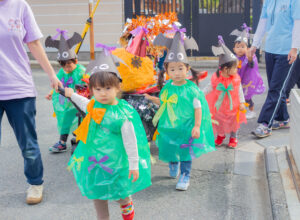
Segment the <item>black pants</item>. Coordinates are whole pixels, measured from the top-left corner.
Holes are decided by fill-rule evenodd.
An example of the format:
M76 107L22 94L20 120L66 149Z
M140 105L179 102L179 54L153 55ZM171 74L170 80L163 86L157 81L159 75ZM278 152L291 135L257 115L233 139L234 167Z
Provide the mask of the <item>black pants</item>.
M286 89L291 73L289 70L291 65L290 66L288 62L287 55L281 55L268 53L266 52L265 58L266 62L266 66L267 76L269 88L267 97L264 104L262 108L258 119L258 123L264 123L271 127L274 120L280 121L284 121L289 119L289 115L287 110L286 99Z
M298 55L297 58L295 62L291 76L287 86L286 93L287 98L289 98L290 92L292 88L296 85L297 85L299 89L300 87L300 59Z

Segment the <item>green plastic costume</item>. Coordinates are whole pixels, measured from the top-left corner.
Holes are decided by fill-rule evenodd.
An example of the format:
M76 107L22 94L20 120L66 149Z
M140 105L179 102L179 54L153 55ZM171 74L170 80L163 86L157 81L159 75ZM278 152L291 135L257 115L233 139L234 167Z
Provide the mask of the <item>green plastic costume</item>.
M187 80L187 83L181 86L172 85L172 79L162 88L160 95L161 106L153 120L154 125L158 120L158 134L156 139L156 143L159 149L159 159L165 162L170 162L189 161L201 155L215 150L214 138L210 113L209 108L202 91L191 81ZM200 139L191 139L191 133L195 123L195 110L193 106L193 102L194 98L198 99L201 103L202 115L200 130Z
M98 108L106 109L102 120L99 125L91 118L86 139L86 144L81 140L69 162L68 168L72 170L78 186L83 196L87 196L88 199L115 200L123 199L133 194L150 186L151 184L151 175L150 152L146 135L140 118L136 110L124 100L118 100L118 105L105 105L95 101L93 109ZM136 136L138 149L139 161L139 177L137 181L132 184L132 179L128 179L129 173L129 166L128 157L125 150L122 139L121 128L126 119L132 122Z
M73 104L66 98L54 91L52 97L52 101L54 110L57 120L57 124L58 130L60 135L72 133L76 128L77 126L77 122L76 113L77 111ZM78 84L83 84L85 83L80 80L82 79L84 74L85 74L85 67L81 65L77 64L77 67L72 72L67 74L63 69L62 67L57 74L58 79L62 82L63 86L71 88L75 90L75 85Z

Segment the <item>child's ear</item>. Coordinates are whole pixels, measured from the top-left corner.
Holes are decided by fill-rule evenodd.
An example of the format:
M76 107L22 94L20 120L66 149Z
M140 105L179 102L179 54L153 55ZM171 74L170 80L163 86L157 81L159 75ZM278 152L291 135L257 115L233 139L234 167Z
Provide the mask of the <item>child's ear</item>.
M78 59L75 59L75 64L78 64Z

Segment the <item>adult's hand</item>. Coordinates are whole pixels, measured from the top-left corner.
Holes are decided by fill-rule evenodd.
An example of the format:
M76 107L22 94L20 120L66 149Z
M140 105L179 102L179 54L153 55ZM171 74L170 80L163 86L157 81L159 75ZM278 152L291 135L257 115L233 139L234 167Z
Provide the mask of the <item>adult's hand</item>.
M43 69L47 74L50 80L51 86L53 88L57 91L58 87L63 87L62 83L60 82L56 76L55 72L52 67L42 46L39 40L37 40L27 43L27 45L30 51L34 57L39 63Z
M291 64L297 59L297 49L296 48L292 48L289 53L288 55L288 59L290 65Z
M257 48L255 46L251 46L250 51L250 56L253 57L253 56L256 52Z
M53 88L57 91L59 87L63 87L63 86L61 82L57 77L56 75L53 75L49 77L51 86Z

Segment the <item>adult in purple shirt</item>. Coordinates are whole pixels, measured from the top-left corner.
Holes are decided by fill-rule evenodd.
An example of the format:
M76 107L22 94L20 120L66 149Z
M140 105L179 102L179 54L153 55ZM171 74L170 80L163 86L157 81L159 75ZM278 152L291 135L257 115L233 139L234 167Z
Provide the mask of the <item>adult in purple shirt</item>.
M42 36L29 5L25 0L0 0L0 87L0 125L4 111L6 114L10 124L13 129L24 159L24 173L30 186L27 192L27 196L26 203L33 204L39 203L42 199L43 185L43 166L35 129L35 117L36 111L35 106L36 98L36 91L33 80L28 57L26 52L25 43L32 54L40 64L49 77L52 87L56 89L62 85L57 78L55 73L49 62L42 46L39 40ZM0 140L1 138L1 130L0 132Z

